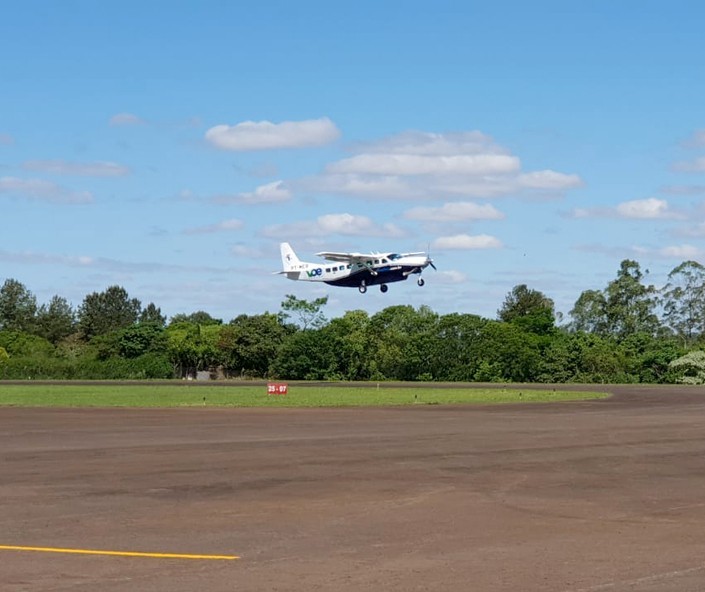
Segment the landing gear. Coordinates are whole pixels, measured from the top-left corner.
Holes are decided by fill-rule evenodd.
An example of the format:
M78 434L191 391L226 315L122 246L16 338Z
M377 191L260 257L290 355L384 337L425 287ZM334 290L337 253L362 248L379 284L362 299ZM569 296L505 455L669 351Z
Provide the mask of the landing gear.
M364 280L359 287L359 292L363 294L366 293L367 289L367 287L365 283L364 284Z
M380 289L382 293L386 293L388 290L388 286L386 284L382 284L380 287Z
M418 286L422 287L423 285L424 287L425 281L421 278L419 278L417 281Z

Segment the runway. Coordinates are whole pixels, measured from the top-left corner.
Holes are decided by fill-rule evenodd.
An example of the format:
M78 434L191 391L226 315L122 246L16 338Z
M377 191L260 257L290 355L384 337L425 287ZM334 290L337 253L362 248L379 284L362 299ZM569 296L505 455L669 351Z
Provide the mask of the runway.
M0 588L4 591L280 591L409 591L702 592L705 580L705 388L596 386L615 393L613 399L555 404L347 409L0 409ZM60 550L98 551L109 554L71 553ZM215 562L207 557L239 557Z

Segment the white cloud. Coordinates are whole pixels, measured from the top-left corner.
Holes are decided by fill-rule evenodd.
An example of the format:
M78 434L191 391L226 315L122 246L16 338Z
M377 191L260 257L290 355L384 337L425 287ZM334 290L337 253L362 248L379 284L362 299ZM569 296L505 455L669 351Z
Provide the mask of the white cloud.
M451 156L459 154L510 154L507 150L497 144L492 137L479 131L453 132L444 134L416 131L406 131L372 143L359 143L354 146L355 151L361 153L401 154L405 155L416 154L424 155Z
M322 235L367 236L400 237L405 235L404 231L395 225L390 223L380 225L365 216L343 213L323 215L312 221L303 221L269 226L264 228L263 235L284 240L288 238L299 238L316 237Z
M492 249L502 248L502 244L500 240L493 236L484 234L476 235L459 234L454 236L441 237L437 239L432 243L432 248L437 249L461 250Z
M456 197L488 198L509 195L535 194L539 191L546 195L560 195L566 191L582 185L584 181L577 175L548 170L522 172L520 159L498 144L489 136L477 131L440 134L414 131L393 135L375 142L356 144L351 147L353 155L328 164L320 175L296 183L312 192L340 194L365 198L385 198L414 200L445 199Z
M633 200L621 203L616 208L616 214L620 217L634 219L673 219L681 216L669 210L669 205L667 201L655 198L648 198L641 200Z
M705 172L705 156L702 156L689 161L684 161L676 162L672 167L673 170L677 172L683 172L694 173Z
M439 178L432 184L428 187L428 192L432 195L443 195L482 198L491 198L505 196L514 193L520 193L522 190L517 181L517 176L487 176L471 178Z
M330 164L325 170L332 173L343 173L389 175L487 175L510 173L520 169L520 161L516 157L500 154L462 155L451 155L385 154L374 154L359 155Z
M287 201L292 198L292 194L289 188L280 180L257 187L253 192L245 192L230 196L228 195L216 196L211 199L212 203L223 204L237 203L254 204L276 203Z
M332 142L338 138L340 133L334 123L326 116L320 119L299 121L287 121L277 124L267 121L254 122L250 121L241 122L233 126L225 125L217 125L206 131L205 139L218 148L225 150L241 151L320 146Z
M229 219L213 224L204 226L188 228L183 231L184 234L192 235L197 234L210 234L220 232L227 232L240 230L244 225L243 221L236 219Z
M312 192L341 194L357 197L370 198L381 197L407 199L424 197L424 193L418 191L418 185L414 187L405 180L395 176L367 176L347 174L327 174L316 177L311 177L296 182L297 187Z
M703 256L704 250L690 245L684 244L686 245L677 245L664 247L658 251L661 256L668 258L673 258L687 260L695 259Z
M496 220L505 218L504 214L489 204L482 205L471 202L454 202L447 203L439 207L418 207L410 209L404 213L404 218L409 219L433 222L446 222L476 220Z
M11 135L3 133L0 133L0 145L10 145L14 144L14 139Z
M146 123L145 121L136 115L129 113L124 112L113 115L109 120L109 126L123 126L140 125Z
M684 217L681 213L673 211L666 200L654 198L646 198L648 199L626 201L619 204L614 208L577 208L572 211L572 218L615 218L630 219L653 220L662 220L681 219Z
M26 170L37 171L54 174L84 176L95 176L99 177L114 176L127 176L130 172L129 168L113 162L106 162L102 161L81 163L82 162L69 162L62 160L34 160L23 163L22 167Z
M33 199L55 203L76 204L89 203L93 202L93 196L89 191L76 192L67 189L49 181L37 179L22 179L15 177L2 177L0 180L0 193L5 193L26 199Z
M491 198L512 194L520 194L529 192L534 195L538 192L551 195L561 195L567 190L582 187L584 183L579 175L561 173L550 170L543 170L513 175L488 175L477 178L469 178L461 179L455 178L443 179L434 189L439 193L448 193L456 195Z
M543 170L519 175L518 180L519 186L532 189L551 190L561 190L579 187L583 185L582 179L577 175L573 174L569 175L549 170Z

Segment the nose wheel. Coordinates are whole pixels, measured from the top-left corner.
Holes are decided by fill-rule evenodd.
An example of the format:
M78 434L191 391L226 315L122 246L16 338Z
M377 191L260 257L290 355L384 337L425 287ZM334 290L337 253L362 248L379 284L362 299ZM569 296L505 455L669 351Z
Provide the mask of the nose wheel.
M425 281L421 278L420 277L417 281L418 286L420 286L421 287L425 285Z
M386 293L388 290L388 286L386 284L382 284L380 287L380 289L382 293Z

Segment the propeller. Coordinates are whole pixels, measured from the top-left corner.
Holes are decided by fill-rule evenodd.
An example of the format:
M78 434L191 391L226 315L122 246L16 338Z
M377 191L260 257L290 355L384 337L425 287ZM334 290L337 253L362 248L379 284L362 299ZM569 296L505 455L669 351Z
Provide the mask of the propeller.
M428 264L436 271L437 271L437 269L430 255L430 242L428 243L427 252L427 256L426 254Z

